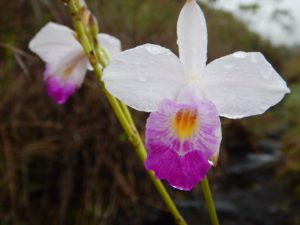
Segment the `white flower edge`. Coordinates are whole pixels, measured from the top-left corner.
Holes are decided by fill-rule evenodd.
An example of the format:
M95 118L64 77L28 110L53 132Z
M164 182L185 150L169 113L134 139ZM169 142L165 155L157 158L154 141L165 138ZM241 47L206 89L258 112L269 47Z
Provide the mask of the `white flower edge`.
M125 50L116 56L108 67L104 69L103 80L108 91L120 99L126 104L138 110L151 112L156 110L160 102L164 99L174 99L179 89L184 83L183 69L181 63L176 56L169 50L158 45L146 44L129 50Z
M207 65L203 76L201 79L202 88L206 98L212 101L216 106L220 115L229 118L235 119L264 113L268 108L278 103L282 99L285 94L290 93L290 89L288 88L286 83L260 52L237 52L212 61L212 62Z
M237 52L213 61L203 68L196 65L198 61L200 64L206 62L206 46L204 51L203 43L206 44L206 31L205 20L201 10L194 0L187 1L180 13L177 30L178 30L178 39L180 58L179 60L170 50L157 45L147 44L125 51L118 55L115 59L104 71L103 80L107 89L115 96L123 101L128 105L138 110L150 112L157 110L160 102L165 99L184 101L182 92L189 93L194 93L199 98L204 98L213 102L216 106L221 116L232 118L240 118L260 114L280 101L286 93L291 92L285 82L267 61L261 53L253 52L254 53ZM194 18L198 18L198 23L189 21ZM188 42L195 43L194 49ZM195 36L195 38L187 38L183 35L189 36ZM200 45L199 40L204 40ZM191 74L191 71L197 74Z

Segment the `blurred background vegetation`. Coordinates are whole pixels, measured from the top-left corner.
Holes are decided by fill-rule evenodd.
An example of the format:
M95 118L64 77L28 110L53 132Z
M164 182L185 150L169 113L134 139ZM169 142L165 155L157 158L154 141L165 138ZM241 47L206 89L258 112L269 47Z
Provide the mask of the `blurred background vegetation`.
M70 26L70 17L67 8L58 0L15 0L0 2L0 181L0 225L109 224L121 225L126 224L174 224L163 203L147 176L142 165L134 153L98 87L92 73L88 75L83 87L63 106L57 105L46 93L43 82L44 63L36 56L28 50L28 42L40 28L50 20ZM249 30L229 13L202 5L208 24L208 55L209 61L238 50L262 52L288 83L292 91L281 103L263 115L235 121L223 119L223 139L219 165L209 173L218 212L222 224L235 225L300 224L299 206L300 200L300 79L300 48L275 47ZM176 25L178 14L185 1L165 0L89 0L88 4L99 20L101 31L120 37L124 50L146 42L161 44L177 53L176 38ZM199 187L190 192L185 192L169 189L179 208L190 224L210 224ZM142 134L144 133L144 125L147 114L132 111Z

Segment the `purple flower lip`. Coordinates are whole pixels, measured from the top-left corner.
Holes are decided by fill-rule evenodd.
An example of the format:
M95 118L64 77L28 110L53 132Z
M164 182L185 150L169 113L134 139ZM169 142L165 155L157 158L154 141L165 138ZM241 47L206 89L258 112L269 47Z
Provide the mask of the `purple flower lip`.
M166 179L172 187L187 191L195 187L206 175L209 170L212 166L210 160L213 155L218 152L221 138L219 134L220 124L218 113L213 103L206 101L200 101L190 104L178 104L169 100L165 100L160 104L158 112L152 112L147 120L146 129L146 145L149 154L145 162L145 166L147 170L153 170L158 179Z
M179 156L175 151L171 150L165 150L163 146L158 146L155 151L150 154L145 162L145 166L147 170L152 170L155 172L155 176L159 179L166 179L172 187L180 190L187 191L191 190L197 185L200 180L204 179L204 178L211 166L208 160L206 160L200 151L193 151L188 153L183 156Z
M74 94L77 89L77 85L76 84L69 81L63 82L62 82L58 76L51 76L47 78L46 79L46 87L48 95L52 97L58 104L65 104L69 97Z

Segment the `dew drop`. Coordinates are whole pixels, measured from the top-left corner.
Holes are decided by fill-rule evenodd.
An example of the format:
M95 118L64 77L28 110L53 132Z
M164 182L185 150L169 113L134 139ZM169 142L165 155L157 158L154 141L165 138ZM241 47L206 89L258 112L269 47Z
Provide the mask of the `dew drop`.
M156 55L161 53L161 49L159 47L152 45L148 45L147 47L146 45L146 50L151 54Z
M233 53L233 57L242 59L246 57L247 55L247 53L245 52L240 51Z

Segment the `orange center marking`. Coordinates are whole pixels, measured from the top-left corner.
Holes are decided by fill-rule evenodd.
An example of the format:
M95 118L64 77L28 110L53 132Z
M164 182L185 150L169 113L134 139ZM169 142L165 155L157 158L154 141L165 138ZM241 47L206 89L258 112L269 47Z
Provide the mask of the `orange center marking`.
M64 70L64 74L66 77L70 76L74 69L75 65L73 65L69 67Z
M68 78L73 73L75 68L78 64L79 62L80 64L80 60L81 60L86 56L83 53L81 54L79 54L74 57L70 63L70 65L66 68L65 69L63 72L63 76L66 78Z
M182 109L178 111L172 120L172 124L175 132L180 139L187 139L191 137L195 132L198 126L198 117L197 110Z

